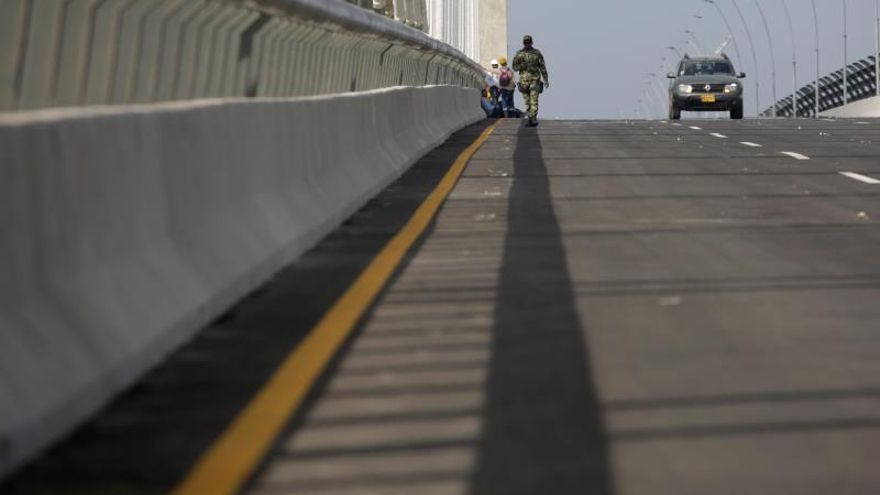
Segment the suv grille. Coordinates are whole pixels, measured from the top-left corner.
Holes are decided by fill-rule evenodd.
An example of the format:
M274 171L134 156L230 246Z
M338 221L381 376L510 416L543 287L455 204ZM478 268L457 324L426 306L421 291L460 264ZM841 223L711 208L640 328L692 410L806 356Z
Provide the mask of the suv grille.
M699 83L695 84L692 84L694 94L695 93L719 93L724 91L725 84L712 84ZM708 85L710 88L707 92L706 88Z

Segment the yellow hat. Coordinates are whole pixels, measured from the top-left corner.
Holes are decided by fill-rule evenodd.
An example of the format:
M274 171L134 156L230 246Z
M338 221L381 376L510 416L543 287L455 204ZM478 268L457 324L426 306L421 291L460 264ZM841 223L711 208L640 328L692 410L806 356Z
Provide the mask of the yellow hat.
M506 57L503 56L498 59L500 65L507 65L508 63L508 61Z

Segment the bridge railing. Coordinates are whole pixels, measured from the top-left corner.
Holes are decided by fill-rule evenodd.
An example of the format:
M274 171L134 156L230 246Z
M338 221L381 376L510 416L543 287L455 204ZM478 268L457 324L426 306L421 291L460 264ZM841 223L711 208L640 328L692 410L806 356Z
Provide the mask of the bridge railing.
M848 103L871 97L876 95L875 62L874 55L848 65ZM819 113L844 105L843 84L843 68L827 75L819 79ZM796 117L815 117L816 109L816 98L815 81L800 88L797 92L797 102ZM790 95L776 102L776 116L787 117L793 117L793 96ZM763 111L761 115L766 117L774 115L772 106Z
M363 91L395 86L453 85L478 88L482 80L482 69L465 55L412 27L339 0L0 0L0 111L54 107L137 103L204 98L237 97L285 97ZM398 2L404 20L426 16L415 0Z

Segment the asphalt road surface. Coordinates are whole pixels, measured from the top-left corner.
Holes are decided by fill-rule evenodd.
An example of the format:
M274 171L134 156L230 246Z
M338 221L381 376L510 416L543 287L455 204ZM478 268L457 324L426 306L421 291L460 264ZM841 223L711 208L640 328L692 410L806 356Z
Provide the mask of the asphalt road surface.
M877 494L880 486L880 120L804 120L686 121L544 121L536 130L503 120L475 155L427 233L421 239L244 488L247 494L564 495ZM467 128L430 155L327 240L173 358L93 422L12 480L12 493L147 493L160 493L173 487L283 358L421 202L456 157L488 124Z

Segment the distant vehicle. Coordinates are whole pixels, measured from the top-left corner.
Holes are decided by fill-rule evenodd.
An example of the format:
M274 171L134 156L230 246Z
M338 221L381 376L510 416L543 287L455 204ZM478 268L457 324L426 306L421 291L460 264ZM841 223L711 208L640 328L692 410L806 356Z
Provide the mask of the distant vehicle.
M669 119L680 120L682 111L729 111L731 119L743 119L743 87L740 79L745 78L745 73L735 73L733 64L724 53L716 57L690 57L686 54L679 64L676 72L666 75L672 81L669 88Z

